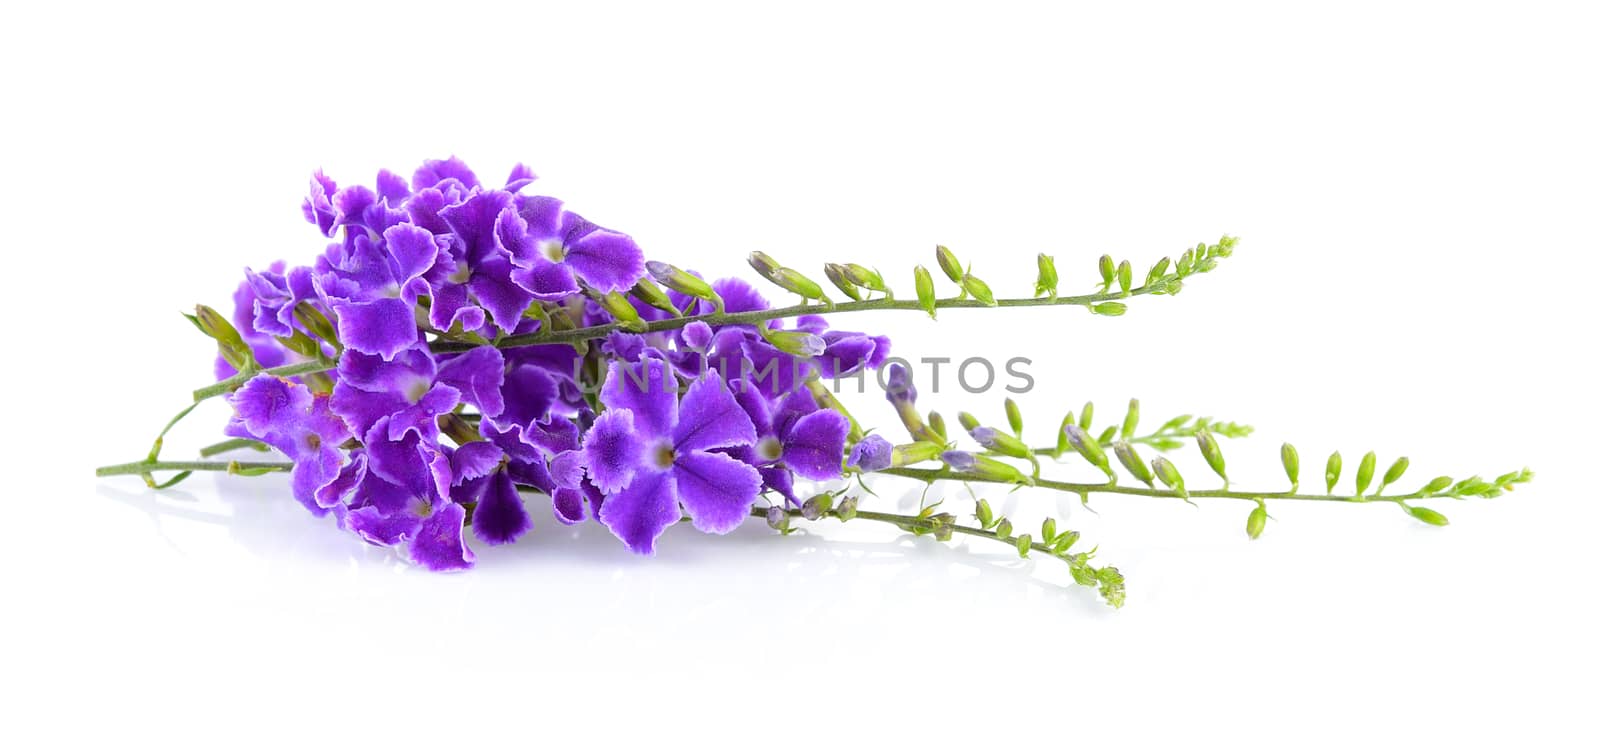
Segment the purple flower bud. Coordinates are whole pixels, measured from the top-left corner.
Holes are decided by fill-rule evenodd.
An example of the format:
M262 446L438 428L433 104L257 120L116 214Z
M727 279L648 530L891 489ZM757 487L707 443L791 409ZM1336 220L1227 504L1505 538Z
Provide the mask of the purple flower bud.
M912 383L911 373L905 364L897 362L890 366L889 373L889 379L886 387L887 397L890 402L898 405L915 403L917 399L917 393Z
M889 441L876 434L868 436L857 442L850 454L847 462L849 466L857 468L865 472L872 472L890 467L892 458L893 446Z
M703 321L694 321L685 326L682 331L682 337L686 347L692 351L704 353L710 346L714 333L711 327Z
M941 459L953 468L962 472L970 472L977 466L977 457L971 453L957 450L942 453Z

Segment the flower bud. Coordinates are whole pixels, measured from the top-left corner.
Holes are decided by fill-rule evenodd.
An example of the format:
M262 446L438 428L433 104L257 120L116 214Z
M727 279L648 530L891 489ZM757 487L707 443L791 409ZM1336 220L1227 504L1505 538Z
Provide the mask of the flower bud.
M600 304L614 319L617 325L626 331L637 333L645 331L648 327L638 313L636 308L630 303L625 295L615 292L612 292L597 296L597 300Z
M1057 521L1053 518L1046 518L1041 525L1041 542L1048 544L1055 539L1057 528Z
M696 276L667 263L656 261L648 261L645 266L656 282L673 291L709 302L721 313L723 304L721 298L708 283Z
M1038 276L1035 287L1035 298L1047 294L1053 299L1057 297L1058 285L1058 276L1053 256L1040 253L1037 258Z
M1370 484L1375 472L1376 460L1375 452L1368 451L1362 458L1357 471L1356 482L1356 493L1358 497L1363 495Z
M676 317L682 314L658 284L648 279L640 279L629 291L631 295L647 305L667 312Z
M1198 446L1205 460L1217 475L1222 478L1225 484L1228 480L1225 462L1219 446L1215 438L1209 429L1202 426L1195 434Z
M958 471L978 475L990 480L1017 483L1031 483L1032 479L1016 468L988 457L963 451L947 451L942 454L941 459L952 468Z
M888 293L889 289L883 280L881 274L877 271L855 263L847 263L840 266L845 279L854 285L874 291Z
M294 316L309 333L326 342L336 350L343 348L332 322L324 314L308 302L302 301L296 304L293 312Z
M773 529L782 532L788 530L789 524L789 514L785 509L779 506L771 506L766 509L765 516L766 523Z
M762 336L776 348L783 352L800 357L814 357L822 354L826 349L826 342L819 336L810 332L787 330L765 331Z
M1123 295L1128 295L1132 287L1132 267L1130 261L1124 260L1118 266L1116 274L1118 285Z
M1108 254L1104 254L1099 259L1098 268L1102 281L1102 285L1108 288L1113 282L1115 278L1115 263L1112 257Z
M1058 457L1066 452L1070 447L1070 442L1066 433L1066 428L1075 424L1074 416L1072 412L1068 412L1058 428L1058 434L1055 449L1055 456Z
M1009 538L1013 530L1013 524L1007 519L1002 517L995 523L994 530L995 534L1002 538Z
M849 521L855 517L858 509L858 498L854 496L847 496L842 498L834 508L835 516L841 521Z
M1151 464L1156 478L1169 488L1178 492L1180 496L1187 498L1187 492L1183 478L1174 464L1165 458L1157 456Z
M191 319L202 332L216 341L221 355L236 371L257 366L253 350L228 320L215 310L205 305L197 305Z
M1119 302L1103 302L1090 305L1090 310L1097 315L1114 317L1124 315L1127 310L1127 306Z
M936 318L936 301L933 281L929 272L925 267L919 265L915 269L915 285L919 303L922 309L928 313L930 317Z
M958 413L958 420L965 430L967 430L969 433L981 426L981 422L973 415L967 412L963 411Z
M984 499L979 499L976 504L975 511L975 517L983 529L988 529L994 521L992 509L989 503Z
M992 427L978 426L969 430L974 440L987 449L996 453L1007 456L1025 459L1032 459L1032 454L1030 448L1018 438L1000 431Z
M977 301L987 306L993 307L998 305L989 286L982 280L969 274L964 277L961 282L964 289Z
M801 511L801 516L809 521L816 521L824 517L830 510L832 506L832 495L825 492L811 497L802 504Z
M1292 487L1298 488L1299 478L1299 458L1297 449L1291 443L1284 443L1279 451L1283 467Z
M1124 439L1129 439L1133 437L1140 419L1140 401L1136 398L1129 401L1128 409L1121 428L1121 437Z
M830 282L844 294L852 300L858 301L863 298L856 285L849 281L844 272L843 266L835 263L826 263L824 267L824 274Z
M773 275L781 268L781 264L771 257L760 251L751 251L747 257L747 261L754 270L763 277L771 280Z
M893 464L893 445L887 440L879 435L873 434L861 439L854 444L847 458L847 465L865 472L872 472L889 467Z
M1107 456L1097 441L1081 427L1072 424L1065 429L1070 444L1089 462L1114 479L1115 475L1111 470Z
M1434 510L1422 507L1416 507L1406 506L1405 511L1411 516L1421 522L1434 526L1445 526L1449 524L1448 519L1442 514Z
M1406 457L1399 457L1388 469L1384 475L1378 489L1377 494L1381 494L1384 488L1398 481L1405 473L1409 466L1409 459Z
M1424 492L1431 494L1440 492L1450 487L1454 481L1450 476L1440 476L1431 480L1423 489Z
M940 245L936 247L936 259L941 269L951 281L960 284L966 272L952 251L947 247Z
M1004 401L1004 406L1008 422L1014 434L1018 436L1022 435L1023 425L1023 419L1020 407L1014 399L1009 397Z
M1246 532L1250 539L1258 539L1264 530L1267 520L1267 513L1264 502L1258 502L1258 506L1249 513L1247 520Z
M1016 546L1019 557L1026 559L1031 549L1032 541L1031 535L1025 533L1017 537L1016 542Z
M1163 257L1155 264L1147 274L1146 285L1149 285L1163 278L1166 274L1171 264L1170 258Z
M927 423L929 430L941 440L947 438L947 430L946 423L942 414L937 411L931 411L928 416Z
M1330 495L1340 479L1342 468L1342 455L1336 450L1328 459L1325 471L1325 476L1327 491Z
M919 441L894 447L891 453L890 466L895 467L901 467L939 458L945 450L944 446L938 443L930 441Z
M684 326L680 335L683 342L683 347L695 352L702 353L708 351L715 335L713 330L706 322L697 320L691 322Z
M1095 407L1094 402L1090 401L1085 403L1080 412L1078 425L1086 430L1092 428L1095 414Z
M1136 479L1150 487L1154 488L1152 472L1138 453L1128 441L1118 440L1113 445L1114 452L1119 461L1128 472Z

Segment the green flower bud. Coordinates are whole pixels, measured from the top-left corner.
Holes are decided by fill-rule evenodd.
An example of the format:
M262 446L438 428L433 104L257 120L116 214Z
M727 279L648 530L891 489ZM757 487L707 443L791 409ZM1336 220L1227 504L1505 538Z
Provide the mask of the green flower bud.
M983 529L988 529L994 522L992 509L989 503L984 499L979 499L976 504L975 517Z
M1209 429L1202 426L1195 435L1199 449L1209 466L1223 479L1225 488L1228 480L1224 458L1215 438Z
M640 279L630 290L630 294L645 304L667 312L676 317L682 315L659 285L648 279Z
M944 417L937 411L930 411L927 420L927 426L937 438L942 440L948 438L946 423Z
M1130 443L1124 440L1118 440L1113 445L1114 452L1119 461L1128 472L1136 479L1150 487L1154 487L1152 472L1138 453Z
M1406 457L1399 457L1388 469L1384 475L1377 491L1375 495L1381 495L1382 491L1388 486L1398 481L1405 473L1409 466L1409 459Z
M1156 478L1169 488L1175 490L1181 496L1187 499L1187 492L1183 478L1174 464L1163 457L1157 456L1151 464Z
M855 285L871 290L885 293L889 292L888 288L879 272L855 263L848 263L841 266L845 279Z
M1057 523L1054 518L1046 518L1041 525L1041 536L1040 541L1047 544L1053 541L1056 535Z
M1064 553L1077 543L1081 536L1079 532L1069 530L1061 533L1049 544L1051 550L1056 553Z
M1040 252L1037 258L1038 270L1038 277L1035 287L1035 297L1047 294L1052 298L1057 297L1058 283L1058 277L1053 257Z
M1116 268L1115 261L1108 253L1099 257L1098 268L1102 281L1102 285L1108 288L1114 282Z
M1128 409L1121 428L1121 437L1124 439L1129 439L1133 437L1140 419L1140 401L1136 398L1129 401Z
M1284 443L1279 451L1285 472L1293 488L1297 489L1299 480L1299 456L1296 448L1291 443Z
M814 496L808 499L801 506L801 516L810 521L815 521L824 517L832 507L832 495L825 492Z
M1013 530L1013 526L1009 520L1002 517L996 523L994 529L995 534L1002 538L1009 538Z
M822 354L826 349L826 342L819 336L810 332L786 330L771 330L763 332L762 336L777 349L786 353L801 357L814 357Z
M761 276L770 280L782 266L773 258L760 251L753 251L748 254L747 260L751 267Z
M787 533L790 521L789 514L785 509L779 506L771 506L766 509L765 514L765 519L768 526L775 530Z
M858 509L858 498L854 496L847 496L842 498L834 508L835 515L841 521L849 521L855 517Z
M818 284L797 271L789 268L780 266L769 275L764 276L772 283L783 289L807 299L830 302L822 288Z
M1155 264L1147 274L1145 283L1147 286L1160 280L1165 276L1171 264L1170 258L1163 257Z
M1445 526L1449 524L1449 520L1442 514L1434 510L1422 507L1416 507L1406 506L1405 511L1411 516L1421 522L1434 526Z
M1000 431L992 427L979 426L969 430L973 438L981 445L987 449L998 454L1016 458L1029 459L1033 458L1030 448L1018 438Z
M945 448L942 444L930 441L920 441L896 446L891 453L891 467L902 467L938 458Z
M949 248L941 245L936 247L936 259L941 269L953 283L960 284L967 273L961 265L959 260Z
M327 342L337 351L343 348L332 322L323 313L306 301L300 301L294 308L294 316L311 334Z
M993 307L998 305L989 286L982 280L969 274L964 277L961 282L963 287L974 299L987 306Z
M636 308L630 303L625 295L615 292L597 296L598 301L602 306L614 319L618 326L627 331L637 333L645 331L648 327L638 313Z
M1423 492L1431 494L1440 492L1450 487L1454 480L1448 476L1440 476L1433 479L1423 487Z
M1250 539L1258 539L1264 530L1267 522L1267 513L1264 502L1258 502L1258 506L1249 513L1247 520L1246 532Z
M1370 484L1375 472L1376 460L1375 452L1368 451L1359 464L1355 483L1357 496L1362 496Z
M1008 397L1004 403L1005 412L1010 426L1014 434L1018 436L1022 435L1023 423L1023 419L1021 410L1014 398Z
M1132 287L1132 267L1130 261L1124 260L1118 265L1116 278L1120 289L1123 295L1128 295Z
M1331 494L1334 488L1340 479L1342 468L1342 455L1336 450L1328 459L1325 471L1325 476L1327 492Z
M1055 455L1058 457L1066 452L1070 447L1070 442L1066 433L1066 428L1075 424L1074 416L1072 412L1068 412L1061 423L1058 429L1058 435L1055 448Z
M824 267L824 274L830 282L851 300L859 301L863 298L856 285L848 280L844 273L844 266L834 263L826 263Z
M214 309L204 305L197 305L191 320L204 333L216 341L221 355L233 368L240 371L258 366L252 349L230 322Z
M1032 537L1028 534L1022 534L1016 538L1016 546L1019 556L1024 559L1028 558L1032 543Z
M1089 462L1114 479L1115 475L1111 469L1106 454L1097 441L1081 427L1073 425L1066 428L1069 443Z
M922 309L928 313L930 317L936 318L936 301L933 281L929 272L925 267L919 265L915 269L915 285L919 303Z
M667 263L656 261L648 261L646 266L653 279L668 289L709 302L715 307L719 314L722 310L722 299L705 281L687 272ZM752 253L751 262L755 265L755 255L761 253Z
M1121 316L1125 314L1127 310L1127 306L1119 302L1103 302L1093 304L1089 307L1093 314L1104 316Z
M1084 429L1092 428L1094 417L1095 407L1094 402L1090 401L1085 403L1079 415L1080 419L1078 425Z
M958 413L958 420L961 424L969 433L981 425L975 416L967 412L963 411Z

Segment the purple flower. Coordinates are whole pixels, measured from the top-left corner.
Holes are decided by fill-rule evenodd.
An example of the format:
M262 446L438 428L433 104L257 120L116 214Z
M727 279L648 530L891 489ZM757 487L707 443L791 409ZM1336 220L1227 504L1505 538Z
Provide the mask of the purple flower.
M540 300L554 301L576 293L579 289L577 278L600 292L626 291L645 275L644 257L637 245L627 235L601 228L566 209L560 200L545 196L518 197L516 208L501 213L495 226L495 234L517 268L511 277L521 286Z
M399 352L390 361L348 349L339 361L340 379L332 393L332 407L356 433L364 435L380 418L391 417L390 429L393 434L402 434L411 428L428 435L437 435L436 417L449 412L462 402L468 403L487 415L501 414L505 408L501 387L505 379L504 362L498 350L487 346L449 357L438 365L426 347L418 346Z
M418 330L412 308L418 295L426 292L427 286L421 279L435 264L440 253L432 233L409 224L397 224L386 229L378 241L365 234L356 234L345 243L332 245L319 261L316 271L316 289L325 302L334 309L340 339L347 347L390 360L417 340Z
M497 222L504 213L512 213L513 194L504 190L478 191L461 202L441 208L437 214L448 226L453 236L448 252L455 270L444 277L444 285L434 285L435 289L464 288L465 294L483 308L501 331L513 330L534 299L534 295L513 282L511 255L499 242L495 232Z
M638 364L614 363L599 396L608 409L596 419L585 440L584 453L589 478L606 496L598 518L635 552L652 555L656 538L680 518L680 503L699 530L714 533L730 532L746 518L763 482L755 468L714 449L755 443L756 428L715 371L709 371L694 382L679 400L677 380L664 360L647 356Z
M306 386L270 375L258 375L245 383L229 398L236 414L228 426L229 435L264 441L289 457L293 463L292 488L295 498L319 517L333 505L328 488L338 478L346 457L340 446L352 436L341 419L330 411L328 396L314 395Z
M448 455L433 442L425 439L413 428L401 434L391 434L389 417L377 422L363 439L365 464L351 492L342 524L372 544L389 547L402 547L412 560L434 571L469 568L476 557L461 537L467 510L448 496L452 477Z
M766 469L777 466L809 480L824 481L840 478L844 449L850 426L849 420L836 410L819 408L813 397L803 389L789 393L774 404L743 383L734 396L752 421L756 431L756 443L736 451L735 456L760 468L769 486L797 504L788 476L769 474Z
M860 439L853 447L847 460L847 465L865 472L873 472L890 467L892 463L893 445L887 440L879 435L873 434Z

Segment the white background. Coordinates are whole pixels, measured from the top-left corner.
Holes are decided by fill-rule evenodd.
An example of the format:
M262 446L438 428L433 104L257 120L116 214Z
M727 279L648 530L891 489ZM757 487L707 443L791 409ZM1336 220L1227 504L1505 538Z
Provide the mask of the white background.
M1594 597L1593 332L1600 160L1597 17L1581 3L1286 3L648 4L515 3L165 5L30 3L1 10L6 272L6 508L0 720L23 738L92 728L168 736L297 733L609 736L614 733L817 736L891 730L909 735L1141 736L1570 735L1593 731ZM723 539L675 528L653 561L632 557L595 524L565 530L543 513L528 539L480 554L471 574L428 575L305 515L278 481L200 476L170 493L147 493L136 479L93 480L91 466L135 458L211 367L207 345L177 314L197 301L225 305L243 266L312 259L323 241L298 213L308 173L318 166L343 183L455 153L493 180L522 160L585 216L633 234L652 256L715 274L747 274L742 255L755 247L814 273L825 259L876 264L909 295L911 266L948 243L1004 296L1029 292L1036 251L1056 253L1066 287L1089 289L1102 251L1141 265L1226 232L1244 237L1235 257L1175 298L1137 299L1119 320L1070 309L851 317L839 325L892 333L902 355L1031 356L1040 385L1023 399L1030 430L1049 439L1062 413L1092 397L1108 420L1135 394L1151 421L1193 412L1254 423L1257 436L1227 446L1237 485L1280 486L1277 443L1297 442L1312 480L1329 450L1412 457L1410 480L1534 467L1540 479L1497 501L1440 502L1453 525L1429 530L1390 506L1278 505L1261 541L1243 537L1247 504L1095 499L1093 513L1039 491L1009 498L1019 520L1055 513L1128 576L1128 607L1114 613L1045 559L1024 563L984 542L906 541L863 521L781 539L757 523ZM216 440L225 408L214 403L170 438L171 457ZM1002 395L924 394L931 407L998 417ZM904 507L916 490L885 481L877 506ZM849 399L867 418L889 421L875 394Z

